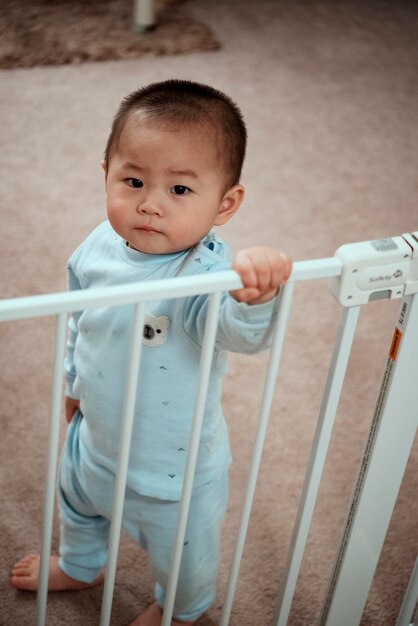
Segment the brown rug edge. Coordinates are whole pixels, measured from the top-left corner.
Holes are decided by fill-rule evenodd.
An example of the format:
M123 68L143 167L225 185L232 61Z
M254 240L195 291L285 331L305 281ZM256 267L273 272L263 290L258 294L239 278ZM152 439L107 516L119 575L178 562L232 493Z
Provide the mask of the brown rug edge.
M7 1L6 10L0 18L0 69L30 68L38 66L76 64L140 58L145 55L171 55L202 51L212 51L220 49L220 43L210 28L189 15L184 0L159 0L156 9L156 27L143 34L133 33L132 16L133 0L109 0L107 4L95 0L86 4L81 0L69 3L65 0L56 4L43 0L33 0L30 11L24 10L12 0Z

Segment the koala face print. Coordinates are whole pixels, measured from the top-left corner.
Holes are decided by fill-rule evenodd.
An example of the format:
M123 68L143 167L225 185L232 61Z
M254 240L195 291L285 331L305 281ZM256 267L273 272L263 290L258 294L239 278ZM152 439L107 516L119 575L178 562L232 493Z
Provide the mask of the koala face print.
M145 321L143 331L143 344L151 347L160 346L166 341L168 328L170 321L167 316L156 317L148 313L145 317Z

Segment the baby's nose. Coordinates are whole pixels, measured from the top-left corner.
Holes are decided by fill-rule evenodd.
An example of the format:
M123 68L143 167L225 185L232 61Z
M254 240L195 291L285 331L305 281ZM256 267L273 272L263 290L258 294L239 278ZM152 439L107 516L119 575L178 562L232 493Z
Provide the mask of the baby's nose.
M162 200L160 196L157 192L150 191L139 203L137 209L141 213L162 215L163 211L162 204Z

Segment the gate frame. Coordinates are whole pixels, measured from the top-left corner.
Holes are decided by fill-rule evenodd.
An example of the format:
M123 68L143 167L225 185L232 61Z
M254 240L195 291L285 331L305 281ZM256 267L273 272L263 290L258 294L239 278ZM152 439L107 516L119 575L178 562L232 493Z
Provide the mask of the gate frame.
M324 395L281 591L276 626L286 626L314 506L357 321L360 305L371 299L403 297L399 319L392 342L388 362L356 488L321 617L320 626L357 626L360 621L418 424L418 412L410 417L407 406L418 406L418 389L414 386L413 373L418 370L418 327L418 232L395 238L342 246L332 258L295 263L289 283L281 290L273 344L248 483L221 625L226 626L229 620L259 467L290 307L293 282L331 277L331 290L344 308ZM141 337L145 303L160 298L178 298L199 294L208 294L211 301L207 322L189 456L187 462L177 534L162 626L170 626L195 464L207 387L207 377L211 362L221 292L239 288L242 282L234 271L227 271L212 275L161 280L148 283L28 297L0 301L0 322L49 315L57 316L52 398L39 585L37 602L38 626L44 626L46 614L49 555L51 546L55 481L57 472L58 440L67 313L88 308L128 304L136 305L131 337ZM120 531L141 341L132 341L120 444L121 458L118 469L112 515L109 559L103 597L101 626L109 626ZM416 599L416 578L413 574L401 613L405 614ZM397 464L387 464L388 452L396 444ZM383 476L386 489L383 498L379 488ZM364 536L374 552L365 549ZM397 626L404 626L404 617L400 615ZM400 421L397 413L403 411Z

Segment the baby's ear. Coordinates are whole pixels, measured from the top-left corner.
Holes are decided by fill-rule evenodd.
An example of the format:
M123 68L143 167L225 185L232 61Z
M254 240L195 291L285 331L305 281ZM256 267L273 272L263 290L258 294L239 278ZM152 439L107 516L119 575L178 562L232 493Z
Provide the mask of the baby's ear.
M104 172L105 176L105 184L107 180L107 176L108 170L107 164L105 160L102 160L100 163L100 165Z
M235 213L238 209L244 197L245 190L243 185L239 184L230 188L224 195L221 201L217 215L214 224L218 226L226 223Z

